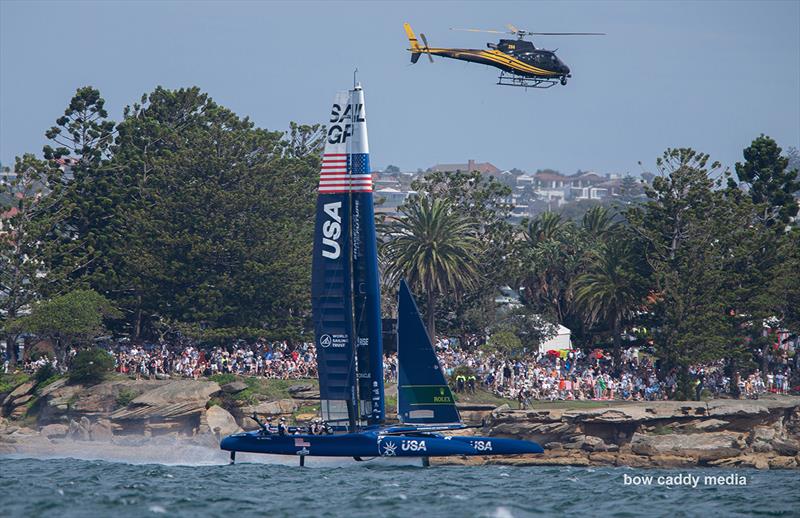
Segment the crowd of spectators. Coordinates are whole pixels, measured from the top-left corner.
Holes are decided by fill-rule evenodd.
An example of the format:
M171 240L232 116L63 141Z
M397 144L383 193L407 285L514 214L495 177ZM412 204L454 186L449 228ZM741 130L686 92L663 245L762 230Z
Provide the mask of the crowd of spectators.
M439 339L435 347L444 373L456 390L475 390L476 385L500 397L517 400L523 408L533 400L661 400L673 397L678 386L678 377L675 371L660 373L651 359L634 348L625 350L620 367L616 367L609 356L597 351L587 353L580 350L537 352L511 358L475 347L464 349L457 345L455 340ZM139 379L178 377L197 379L217 374L230 374L281 379L316 378L317 374L316 351L313 342L291 345L286 342L257 341L253 343L203 349L192 344L169 345L117 343L109 346L109 352L115 357L115 371ZM772 355L767 360L768 370L765 374L757 370L747 376L727 376L722 362L691 368L689 372L693 393L687 396L699 399L704 392L713 396L730 393L734 382L743 397L755 398L766 392L787 393L797 366L785 355ZM397 382L398 368L396 353L384 356L384 375L387 382ZM48 362L58 370L58 362L45 356L25 362L24 369L33 373ZM75 350L67 355L67 364Z
M620 367L615 367L610 356L599 351L587 353L579 350L538 352L515 358L508 358L496 353L480 351L468 352L440 340L437 345L437 353L445 374L451 377L460 372L477 376L479 383L498 396L517 400L523 408L532 400L612 400L661 400L673 398L678 387L678 374L675 370L659 374L653 361L634 348L624 351ZM715 396L731 393L732 383L736 383L743 397L755 398L766 392L789 393L793 370L788 361L770 364L772 368L765 376L758 370L747 376L726 376L723 361L712 364L692 367L688 373L692 393L685 396L698 399L704 394Z
M231 374L280 379L312 378L317 376L316 352L312 344L302 344L297 347L291 347L285 342L268 342L260 341L253 344L239 344L228 348L218 347L203 349L190 345L176 350L165 345L147 347L141 346L119 347L115 353L116 369L119 373L128 374L139 378L152 378L167 375L198 379L203 376L209 376L217 374Z

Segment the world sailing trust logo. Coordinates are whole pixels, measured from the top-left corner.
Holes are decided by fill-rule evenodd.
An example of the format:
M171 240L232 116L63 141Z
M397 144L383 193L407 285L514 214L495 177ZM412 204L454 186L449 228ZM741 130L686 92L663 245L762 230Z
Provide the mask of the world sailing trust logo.
M346 346L348 338L348 336L343 334L338 334L332 335L328 334L324 334L319 337L318 343L319 342L320 347L325 348L332 347L337 348Z

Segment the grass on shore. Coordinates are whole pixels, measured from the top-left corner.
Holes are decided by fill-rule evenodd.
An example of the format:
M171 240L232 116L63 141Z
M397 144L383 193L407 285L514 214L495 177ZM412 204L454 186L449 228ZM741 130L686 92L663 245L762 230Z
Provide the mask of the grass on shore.
M477 388L474 394L468 392L458 393L454 391L454 395L457 403L479 405L492 405L496 407L506 404L513 409L517 409L519 406L517 401L511 399L503 398L481 388Z
M13 372L15 373L4 374L0 374L0 394L8 393L18 386L30 379L29 375L23 372Z
M567 410L572 409L585 409L602 408L615 406L619 406L630 403L635 403L632 401L612 400L606 401L584 400L562 400L548 401L536 400L527 409L536 410L563 409Z
M261 401L273 401L292 397L289 392L289 388L296 385L311 385L314 390L318 390L319 386L317 379L291 379L289 380L239 376L231 374L217 374L208 378L222 385L235 381L243 381L247 386L247 388L233 395L231 398L237 401L243 401L249 404L256 404Z

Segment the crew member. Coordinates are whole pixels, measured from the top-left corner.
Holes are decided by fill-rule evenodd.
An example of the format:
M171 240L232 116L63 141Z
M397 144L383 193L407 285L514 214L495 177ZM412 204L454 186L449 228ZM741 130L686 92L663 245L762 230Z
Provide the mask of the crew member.
M269 435L270 433L268 426L263 423L258 417L258 416L255 411L250 417L250 418L256 422L260 429L260 434L263 435Z
M278 431L279 435L287 435L288 433L288 427L286 424L286 419L283 417L281 417L279 423L278 427Z

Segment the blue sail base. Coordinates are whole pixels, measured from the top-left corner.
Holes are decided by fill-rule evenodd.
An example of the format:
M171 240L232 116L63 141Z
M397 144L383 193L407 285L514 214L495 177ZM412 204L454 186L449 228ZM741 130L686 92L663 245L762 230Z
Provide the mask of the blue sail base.
M488 437L462 436L442 436L438 434L420 433L406 435L393 433L385 434L386 428L360 432L334 435L314 435L304 434L290 435L266 434L260 431L245 432L229 436L221 441L220 448L227 451L284 455L347 457L432 457L436 456L534 454L543 452L542 447L536 443L522 440Z

